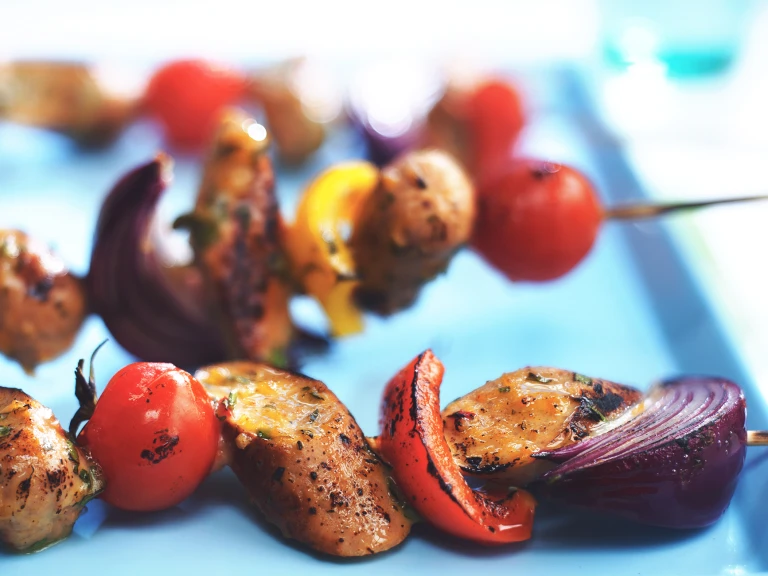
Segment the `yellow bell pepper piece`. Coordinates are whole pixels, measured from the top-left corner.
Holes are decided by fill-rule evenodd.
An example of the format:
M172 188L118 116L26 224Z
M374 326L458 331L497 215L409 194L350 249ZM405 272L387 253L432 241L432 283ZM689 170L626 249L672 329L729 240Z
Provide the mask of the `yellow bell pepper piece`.
M350 232L355 223L364 199L373 192L378 181L379 171L375 166L367 162L358 161L339 164L325 171L312 182L306 191L297 209L295 223L287 230L286 245L294 275L306 292L316 298L323 307L329 319L332 335L339 337L360 332L363 328L362 314L353 301L352 296L357 283L354 259L346 242L349 236L344 231Z

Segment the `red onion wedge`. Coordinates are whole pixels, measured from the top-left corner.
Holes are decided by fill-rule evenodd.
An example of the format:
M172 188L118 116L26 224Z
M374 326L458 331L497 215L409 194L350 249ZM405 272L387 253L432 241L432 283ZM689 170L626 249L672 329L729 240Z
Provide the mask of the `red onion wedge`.
M165 268L150 241L150 231L157 204L171 178L172 159L161 153L155 159L129 172L113 188L103 203L99 216L87 282L94 311L100 315L116 341L132 354L144 360L170 362L180 366L193 366L218 361L226 357L218 329L212 320L203 299L194 297L200 284L199 271L193 268Z
M748 435L745 429L746 405L742 391L736 384L724 379L704 377L687 377L661 383L651 390L642 406L642 411L606 433L558 450L536 455L560 464L545 474L537 484L538 494L562 500L574 505L618 514L642 523L673 528L694 528L709 525L721 516L730 502L744 461Z

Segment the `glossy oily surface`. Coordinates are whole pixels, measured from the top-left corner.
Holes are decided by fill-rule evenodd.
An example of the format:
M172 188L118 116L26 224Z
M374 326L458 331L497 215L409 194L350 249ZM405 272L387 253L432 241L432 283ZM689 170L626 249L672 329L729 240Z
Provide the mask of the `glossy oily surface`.
M388 380L417 354L430 346L447 368L441 391L443 405L498 377L525 366L555 366L645 389L657 379L688 373L716 374L742 384L749 409L747 424L750 429L766 429L766 406L756 384L740 365L729 340L663 225L623 226L611 224L602 231L592 252L573 273L553 283L513 285L470 252L460 252L445 274L425 287L415 307L386 320L366 315L365 333L336 343L329 353L304 365L304 373L325 383L351 411L365 435L376 434L381 395ZM228 470L209 477L194 496L169 511L147 514L121 512L98 501L90 503L69 540L33 557L0 555L1 574L80 574L86 556L90 573L129 574L171 574L182 568L195 573L218 573L224 561L232 570L325 575L355 574L510 573L538 576L548 574L745 574L768 570L768 533L765 529L768 497L768 461L749 454L730 509L712 528L686 532L641 527L619 519L569 512L556 505L540 505L530 542L491 549L455 540L418 525L409 538L393 551L360 561L337 562L311 554L285 540L249 506L246 492ZM0 217L3 227L21 228L53 244L76 272L84 272L100 201L121 173L153 157L161 141L147 126L135 125L107 152L82 155L53 135L0 124ZM531 155L546 155L584 170L598 189L636 199L644 195L617 150L592 142L583 121L593 121L564 77L537 72L531 87L542 107L521 142ZM28 378L17 365L0 358L0 384L22 388L66 422L75 410L72 370L107 334L100 319L90 317L72 349L58 361L38 367L36 378ZM297 172L278 172L278 193L283 207L290 211L309 179L337 160L362 156L362 144L350 134L336 133L313 160ZM159 211L165 223L192 207L202 167L177 157L174 181ZM101 385L133 359L111 341L99 354L96 376ZM322 325L315 303L300 300L294 307L302 320ZM618 199L604 193L606 204Z

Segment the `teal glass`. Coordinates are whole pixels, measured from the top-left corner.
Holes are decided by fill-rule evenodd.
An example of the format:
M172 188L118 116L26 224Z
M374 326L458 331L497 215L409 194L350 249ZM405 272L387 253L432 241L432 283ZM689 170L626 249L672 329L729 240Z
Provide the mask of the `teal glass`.
M748 0L710 0L703 2L684 0L603 0L599 3L601 23L601 41L603 54L610 65L616 68L625 68L638 64L653 64L663 66L670 77L692 77L716 74L727 70L737 56L744 37L748 30L751 4Z

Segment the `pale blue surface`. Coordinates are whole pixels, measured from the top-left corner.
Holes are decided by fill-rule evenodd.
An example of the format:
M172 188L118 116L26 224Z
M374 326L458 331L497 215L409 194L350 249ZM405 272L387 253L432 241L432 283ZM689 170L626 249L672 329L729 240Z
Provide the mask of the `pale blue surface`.
M587 261L566 279L546 285L511 285L468 252L457 257L447 275L429 286L416 307L388 321L370 318L364 335L339 342L328 356L310 362L303 371L326 382L345 402L368 434L376 434L379 397L384 384L403 364L426 347L431 347L447 366L443 397L446 402L503 373L531 363L559 366L646 388L654 379L684 372L709 372L733 378L743 385L750 405L749 427L768 427L765 408L748 374L743 373L713 316L661 226L634 228L608 225ZM634 526L623 521L566 513L542 506L531 542L503 549L485 549L452 540L421 527L396 551L361 561L335 561L317 557L283 540L247 506L244 491L229 472L215 474L191 499L175 509L157 514L126 514L93 502L68 541L33 557L0 555L0 574L173 574L177 573L288 574L387 574L468 573L537 575L546 574L744 574L768 569L768 536L764 519L768 510L768 464L751 457L732 506L722 520L707 530L680 532ZM147 127L135 126L112 151L81 155L54 136L0 124L0 226L19 226L56 244L78 271L84 271L99 200L122 172L153 155L160 143ZM583 105L585 99L567 82L561 83L548 76L534 88L540 105L527 140L527 150L572 163L589 172L601 189L626 199L643 195L623 160ZM0 384L20 387L50 407L66 422L74 411L72 372L78 358L86 355L107 335L100 319L90 318L72 351L59 360L40 368L35 379L28 378L15 366L0 358ZM354 144L339 136L310 167L280 179L280 192L290 207L303 181ZM198 169L191 162L177 161L175 185L163 208L169 219L192 201ZM111 343L100 354L96 372L101 386L131 358ZM317 318L312 304L296 306L306 318Z

